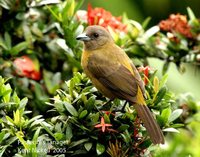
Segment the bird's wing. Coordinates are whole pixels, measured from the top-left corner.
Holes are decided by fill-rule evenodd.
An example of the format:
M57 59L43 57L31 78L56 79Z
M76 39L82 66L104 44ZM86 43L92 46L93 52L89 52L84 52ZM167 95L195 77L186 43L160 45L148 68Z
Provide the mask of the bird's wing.
M94 55L90 57L88 64L88 69L96 79L98 79L100 83L113 93L116 97L127 100L133 102L136 100L134 99L137 94L138 88L138 84L136 79L133 75L132 72L119 62L109 60L109 58L103 58L96 55Z

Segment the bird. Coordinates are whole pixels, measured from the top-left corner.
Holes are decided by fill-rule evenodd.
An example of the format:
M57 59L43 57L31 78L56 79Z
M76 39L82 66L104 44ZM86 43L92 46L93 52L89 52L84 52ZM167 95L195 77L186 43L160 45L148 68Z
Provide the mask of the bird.
M162 132L157 122L154 118L150 110L146 104L145 97L145 88L144 83L138 71L133 63L123 49L116 45L111 35L107 29L101 26L97 25L91 25L86 28L84 32L76 37L76 40L83 41L84 46L81 59L81 63L84 72L89 78L93 84L103 95L111 100L117 99L125 100L133 105L139 117L142 121L148 133L153 144L164 144L164 137Z

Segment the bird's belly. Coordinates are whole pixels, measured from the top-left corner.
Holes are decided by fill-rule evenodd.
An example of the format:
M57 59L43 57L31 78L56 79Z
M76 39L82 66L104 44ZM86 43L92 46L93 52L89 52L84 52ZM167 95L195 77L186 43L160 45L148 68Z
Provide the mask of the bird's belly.
M113 96L115 95L108 89L98 81L98 79L94 77L90 71L89 72L87 65L88 67L88 57L89 59L88 53L84 52L82 55L81 65L82 65L84 73L87 75L92 82L95 87L105 96L111 99L113 99L117 96Z

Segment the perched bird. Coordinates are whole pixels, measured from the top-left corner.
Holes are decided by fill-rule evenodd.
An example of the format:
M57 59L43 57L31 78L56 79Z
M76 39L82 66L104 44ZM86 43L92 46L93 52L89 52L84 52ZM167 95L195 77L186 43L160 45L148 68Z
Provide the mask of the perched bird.
M83 69L86 74L91 80L95 87L104 95L112 100L116 98L122 99L127 101L133 104L149 135L151 140L155 144L164 144L164 137L162 132L160 128L146 104L145 99L145 91L144 84L137 70L132 62L125 52L119 47L115 44L110 34L104 27L94 25L92 26L88 26L83 34L78 35L76 39L84 42L84 50L82 56L81 62Z

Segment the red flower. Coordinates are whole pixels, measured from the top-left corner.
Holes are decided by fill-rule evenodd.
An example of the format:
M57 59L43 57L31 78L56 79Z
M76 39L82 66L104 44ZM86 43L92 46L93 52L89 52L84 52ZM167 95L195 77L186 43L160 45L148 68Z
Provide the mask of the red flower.
M105 117L101 117L101 123L94 126L96 128L101 128L102 132L105 132L107 126L108 127L113 125L111 124L106 124L104 118Z
M188 22L186 16L178 14L174 15L176 14L171 14L169 18L166 20L162 20L159 24L160 29L164 31L168 31L173 33L174 31L179 33L183 35L188 38L193 38L193 36L191 32L191 28L188 24Z
M21 56L23 57L16 58L13 63L14 63L15 71L19 76L21 76L33 79L34 80L40 80L41 78L41 72L40 74L38 63L37 64L36 60L33 60L27 56Z
M144 67L140 67L138 68L139 72L143 72L144 74L144 84L147 85L148 83L149 71L152 69L148 66Z
M88 15L87 13L88 23L90 25L99 25L105 27L105 28L110 27L114 30L117 31L124 32L128 31L126 29L126 25L121 22L121 17L117 17L113 16L110 12L107 11L102 8L94 8L94 10L90 4L88 6Z

